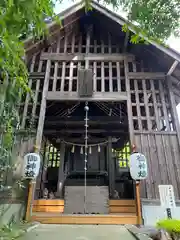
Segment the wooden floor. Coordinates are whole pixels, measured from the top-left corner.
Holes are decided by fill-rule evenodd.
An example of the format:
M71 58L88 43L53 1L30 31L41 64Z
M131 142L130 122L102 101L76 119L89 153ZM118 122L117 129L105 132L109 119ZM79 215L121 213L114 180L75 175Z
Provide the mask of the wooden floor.
M32 219L33 221L37 221L44 224L93 224L105 224L109 225L122 224L137 224L137 217L136 215L128 214L117 214L97 215L93 214L83 215L74 215L56 214L39 213L34 215L33 214Z

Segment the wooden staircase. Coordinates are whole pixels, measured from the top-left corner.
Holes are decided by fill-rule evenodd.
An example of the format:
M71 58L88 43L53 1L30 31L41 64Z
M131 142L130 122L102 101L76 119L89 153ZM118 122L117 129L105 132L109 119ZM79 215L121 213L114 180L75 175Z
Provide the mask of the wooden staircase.
M47 200L41 199L43 200L34 200L33 213L31 220L40 222L46 224L105 224L109 225L118 224L138 224L138 218L136 210L136 205L135 200L109 200L109 214L64 214L64 200L60 200L56 199L52 200Z

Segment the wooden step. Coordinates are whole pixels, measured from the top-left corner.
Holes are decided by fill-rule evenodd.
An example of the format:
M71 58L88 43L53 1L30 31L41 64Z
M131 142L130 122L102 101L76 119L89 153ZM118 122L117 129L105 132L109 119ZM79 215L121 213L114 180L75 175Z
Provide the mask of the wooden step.
M67 215L47 214L37 214L32 216L32 221L37 221L44 224L80 224L84 225L89 224L89 225L98 224L106 225L121 224L137 224L137 216L132 214L114 215L115 214L101 215Z
M47 212L54 213L52 212L63 213L64 211L64 200L58 199L46 199L48 200L42 199L38 199L40 200L34 200L33 205L33 212Z
M129 213L136 214L136 204L135 200L109 200L109 213Z

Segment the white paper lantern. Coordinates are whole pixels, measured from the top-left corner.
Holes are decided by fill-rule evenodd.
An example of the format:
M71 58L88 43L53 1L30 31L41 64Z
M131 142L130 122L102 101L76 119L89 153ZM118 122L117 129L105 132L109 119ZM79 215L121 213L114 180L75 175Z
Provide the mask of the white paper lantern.
M143 154L139 153L133 153L132 155L131 153L130 160L130 172L132 179L137 180L142 180L147 178L148 174L147 160L145 156Z
M28 153L28 154L24 156L24 162L23 177L26 179L35 179L38 175L39 173L41 160L39 154L35 153Z

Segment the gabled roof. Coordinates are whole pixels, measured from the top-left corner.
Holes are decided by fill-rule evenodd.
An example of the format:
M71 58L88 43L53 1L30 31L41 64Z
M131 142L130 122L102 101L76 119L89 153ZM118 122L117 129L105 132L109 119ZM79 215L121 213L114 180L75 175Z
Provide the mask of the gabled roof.
M106 16L122 26L122 25L130 23L125 19L123 18L119 15L111 11L105 7L99 4L93 0L91 0L90 6L91 5L93 9L95 9ZM147 38L146 39L147 41L154 46L161 50L165 53L172 57L179 62L180 62L180 53L169 47L165 47L156 43L157 42L151 41ZM59 18L62 20L64 20L66 18L79 10L84 8L85 6L85 5L84 1L78 2L80 3L75 4L64 11L58 14ZM47 24L49 29L55 25L58 24L54 21L48 24ZM135 33L134 29L130 28L131 31ZM25 41L26 42L28 41L32 38L30 38Z
M150 41L147 37L147 43L148 41L152 47L153 45L153 49L157 49L156 55L159 59L158 58L158 62L162 62L162 64L166 63L166 66L170 69L173 64L174 61L176 61L174 65L175 69L173 71L174 81L176 100L178 104L180 101L180 63L179 65L180 59L180 53L179 53L171 48L160 45L154 41ZM69 8L59 14L58 15L61 20L62 24L62 29L66 27L68 22L68 24L73 21L79 17L81 16L77 14L82 11L83 13L85 6L84 1L75 4ZM129 23L128 21L117 14L111 11L105 7L92 0L90 4L91 4L92 9L93 9L110 19L116 24L120 25L121 26ZM33 44L33 41L32 36L23 42L25 43L25 47L26 49L31 48ZM57 27L57 24L54 20L53 22L46 24L49 29L50 33ZM36 47L40 44L41 44L43 40L42 40L35 43ZM134 32L134 29L129 29L133 32Z

